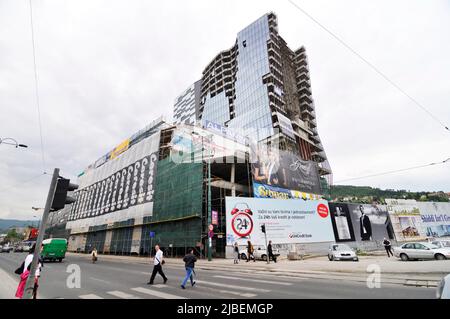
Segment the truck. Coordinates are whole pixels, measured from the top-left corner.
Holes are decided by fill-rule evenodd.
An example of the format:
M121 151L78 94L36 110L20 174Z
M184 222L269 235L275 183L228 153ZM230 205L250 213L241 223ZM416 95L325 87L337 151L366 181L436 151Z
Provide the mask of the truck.
M67 249L67 240L63 238L51 238L49 239L45 239L42 243L43 247L42 249L41 256L43 260L57 261L62 262L62 261L65 257L65 256Z

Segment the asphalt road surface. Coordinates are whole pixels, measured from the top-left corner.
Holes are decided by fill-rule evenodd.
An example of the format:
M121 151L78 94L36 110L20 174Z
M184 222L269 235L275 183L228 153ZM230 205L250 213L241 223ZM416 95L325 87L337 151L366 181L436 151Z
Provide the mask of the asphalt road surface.
M169 279L166 285L158 274L153 285L147 285L153 265L150 260L148 265L122 261L101 260L101 255L97 264L93 264L87 255L70 255L62 263L54 262L45 263L41 276L38 298L56 299L60 298L69 299L81 298L86 299L139 299L143 298L160 299L184 298L191 299L225 298L230 299L259 298L263 299L284 298L288 299L319 298L356 298L369 299L384 298L388 299L401 298L411 298L415 299L430 298L435 298L435 289L431 288L403 286L383 283L380 288L370 288L364 283L341 280L334 280L282 277L268 274L231 272L206 270L197 270L196 285L192 288L188 282L186 289L182 290L180 286L185 272L181 266L165 265L164 271ZM0 268L13 277L19 279L13 272L21 264L25 257L26 253L0 253ZM77 288L73 269L80 269L80 287Z

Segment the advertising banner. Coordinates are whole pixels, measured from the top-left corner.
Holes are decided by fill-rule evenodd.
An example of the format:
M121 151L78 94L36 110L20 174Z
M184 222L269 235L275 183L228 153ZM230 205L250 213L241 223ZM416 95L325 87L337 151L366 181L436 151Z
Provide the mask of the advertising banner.
M115 158L127 150L129 146L130 140L128 139L126 139L115 148L110 154L110 159L114 159Z
M333 229L335 236L336 242L355 241L355 237L353 227L352 219L350 214L349 209L347 204L339 203L329 203L330 213Z
M397 241L405 241L426 240L426 234L419 209L415 200L397 199L386 199L387 207L395 235Z
M246 245L247 241L251 241L254 246L265 246L265 240L264 235L261 230L261 225L265 224L266 227L267 239L276 244L330 242L334 241L333 231L331 221L329 217L329 210L327 200L316 200L304 201L240 197L226 197L226 221L227 245L233 245L237 242L240 245Z
M67 229L83 231L90 227L100 225L112 225L117 222L141 218L152 215L153 211L154 180L156 175L156 167L158 159L159 140L160 136L159 132L144 139L119 155L114 159L109 161L98 167L87 170L78 180L79 188L75 193L77 200L72 206L68 218Z
M288 189L297 190L309 193L320 194L321 190L317 164L312 161L304 161L298 156L292 153L275 149L252 145L251 162L252 160L252 173L253 181L257 183Z
M432 238L445 237L450 236L450 203L442 202L418 202L417 204L420 211L421 218L426 232L426 236Z
M257 198L263 198L286 199L293 199L314 200L318 200L323 197L320 195L302 192L294 190L290 190L274 186L267 185L254 182L253 185L253 196Z
M382 242L384 238L389 239L394 239L393 228L386 205L347 203L329 203L331 215L336 241L357 241L361 242L368 241Z

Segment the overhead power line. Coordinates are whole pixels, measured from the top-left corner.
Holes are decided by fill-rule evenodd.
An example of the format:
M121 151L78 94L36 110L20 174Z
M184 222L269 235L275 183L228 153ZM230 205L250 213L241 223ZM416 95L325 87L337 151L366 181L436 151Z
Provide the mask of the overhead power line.
M31 37L32 43L33 62L34 68L35 89L36 101L37 112L40 138L41 150L42 164L43 172L46 173L46 167L44 149L43 137L42 128L41 118L40 105L39 91L38 82L37 65L36 60L35 39L34 34L33 13L32 6L32 0L29 0L30 16Z
M450 163L450 157L445 160L440 162L435 162L428 164L411 167L402 169L395 170L374 174L358 177L351 178L338 181L334 182L334 184L339 183L356 180L361 179L386 175L391 174L422 168L436 165L440 165L444 164L448 162Z
M311 20L315 23L326 32L334 38L341 44L366 64L395 88L413 102L414 104L425 112L434 120L448 132L450 132L449 126L445 124L436 116L409 94L393 81L385 74L378 68L370 62L334 33L313 17L307 12L299 6L292 0L288 0L291 4Z

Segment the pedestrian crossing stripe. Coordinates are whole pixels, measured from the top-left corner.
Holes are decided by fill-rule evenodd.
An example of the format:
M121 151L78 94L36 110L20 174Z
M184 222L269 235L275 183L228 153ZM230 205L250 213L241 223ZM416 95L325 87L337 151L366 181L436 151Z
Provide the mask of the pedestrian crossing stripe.
M292 283L282 282L265 280L257 279L253 279L241 277L224 276L220 275L216 275L213 277L218 278L220 278L234 280L247 281L252 282L265 283L277 285L281 285L288 286L292 285Z
M188 299L188 298L176 295L170 294L155 290L145 288L141 287L135 287L137 288L132 288L131 290L145 294L151 295L157 297L164 299Z
M233 289L239 290L243 290L248 291L266 293L272 291L267 289L249 287L243 286L238 286L220 283L203 281L198 281L197 279L197 283L200 284L216 286Z
M87 294L85 295L80 295L79 298L84 299L104 299L104 298L94 294Z
M134 295L125 293L120 291L110 291L106 293L122 299L143 299L140 297L138 297Z

